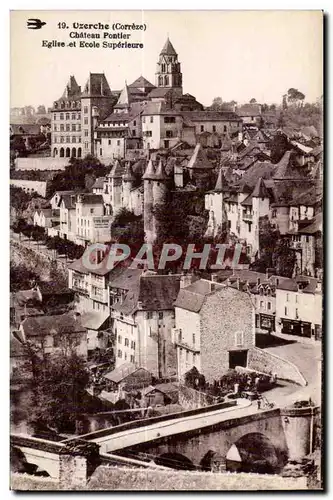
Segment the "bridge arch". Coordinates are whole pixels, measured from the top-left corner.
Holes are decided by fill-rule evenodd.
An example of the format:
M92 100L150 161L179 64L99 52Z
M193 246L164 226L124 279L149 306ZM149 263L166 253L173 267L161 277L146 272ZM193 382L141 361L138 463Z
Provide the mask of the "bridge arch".
M190 459L183 455L178 453L164 453L155 459L155 464L163 466L168 467L179 470L195 470L196 468Z
M37 476L50 477L50 474L40 464L31 462L33 461L28 461L25 455L20 448L11 445L10 456L10 467L12 472L16 472L21 473L35 475Z
M250 433L243 436L234 443L229 449L226 456L226 467L227 471L236 472L243 472L266 473L270 474L279 472L285 464L283 457L281 457L279 452L268 437L261 433Z

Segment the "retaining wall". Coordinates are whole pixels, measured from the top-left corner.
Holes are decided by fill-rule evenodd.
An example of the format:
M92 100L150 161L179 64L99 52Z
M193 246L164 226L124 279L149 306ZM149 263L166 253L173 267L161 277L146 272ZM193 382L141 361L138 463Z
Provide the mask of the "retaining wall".
M287 360L259 348L254 347L249 349L248 353L247 368L257 371L265 373L271 372L276 374L278 378L295 383L302 386L306 386L307 382L296 365Z

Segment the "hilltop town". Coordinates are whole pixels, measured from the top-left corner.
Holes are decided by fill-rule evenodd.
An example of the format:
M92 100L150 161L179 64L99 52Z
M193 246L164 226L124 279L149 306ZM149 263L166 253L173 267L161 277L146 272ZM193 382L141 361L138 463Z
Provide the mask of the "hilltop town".
M10 136L11 303L10 307L12 418L15 450L37 448L39 438L66 446L77 440L102 447L102 464L111 463L121 466L156 466L176 469L285 474L285 479L305 477L310 469L320 476L317 454L320 444L320 376L323 294L323 136L321 128L322 103L304 103L305 95L291 87L277 104L224 102L217 97L208 108L183 91L182 69L176 50L168 37L157 59L154 85L142 75L121 90L113 90L103 73L90 73L83 88L72 74L49 110L12 109ZM226 454L203 441L200 458L173 444L152 430L150 439L136 438L117 448L106 431L148 427L177 417L187 419L206 413L213 430L222 422L214 420L214 411L227 409L248 421L282 416L286 450L279 450L272 429L270 446L258 431L252 430L250 440L224 443ZM13 471L54 476L47 468L17 454ZM113 244L129 248L129 256L112 267L105 264ZM165 252L166 245L182 251L177 260ZM207 244L213 252L200 267ZM219 266L214 265L221 247L224 253ZM157 265L163 255L168 257L164 269ZM93 261L90 267L84 257L92 250ZM19 434L30 435L31 441L23 441ZM57 453L55 443L49 445L50 453ZM185 263L189 247L191 258L188 267ZM175 420L172 432L179 435ZM147 258L147 251L152 251L152 261Z

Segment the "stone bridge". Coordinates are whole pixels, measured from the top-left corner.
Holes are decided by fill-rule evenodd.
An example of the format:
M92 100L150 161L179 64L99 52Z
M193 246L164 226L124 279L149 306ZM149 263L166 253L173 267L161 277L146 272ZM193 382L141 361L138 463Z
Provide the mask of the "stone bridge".
M178 469L199 469L210 470L216 466L220 470L235 470L278 473L291 460L300 460L312 451L314 435L314 418L319 409L313 407L258 410L255 404L239 399L236 406L224 403L196 410L149 419L149 423L145 421L136 421L82 436L86 440L99 444L103 453L112 453L142 460L153 461L157 464Z
M67 443L50 441L20 434L12 434L10 437L11 451L11 471L16 472L27 473L48 476L67 486L81 486L86 484L87 480L99 465L106 464L119 467L144 468L152 468L164 469L165 467L155 464L151 464L135 459L117 456L111 454L105 455L99 452L99 446L91 442L87 442L80 439L72 440Z

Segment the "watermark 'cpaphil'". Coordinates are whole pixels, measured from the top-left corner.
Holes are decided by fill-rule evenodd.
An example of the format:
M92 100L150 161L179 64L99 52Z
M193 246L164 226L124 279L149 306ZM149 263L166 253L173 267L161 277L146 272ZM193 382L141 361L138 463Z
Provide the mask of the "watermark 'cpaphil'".
M82 263L87 270L92 272L103 269L107 270L111 270L119 263L131 259L130 269L138 269L143 267L152 270L165 270L168 263L180 261L185 271L195 268L202 270L209 268L212 270L219 270L224 268L226 254L232 253L232 260L231 267L235 268L239 264L243 248L241 244L236 244L231 247L226 244L205 244L203 249L198 249L195 244L188 244L185 250L181 245L173 243L163 244L162 249L159 249L158 257L156 260L156 253L152 244L144 243L133 258L131 247L125 244L114 243L109 246L101 243L95 243L87 247L82 257Z

